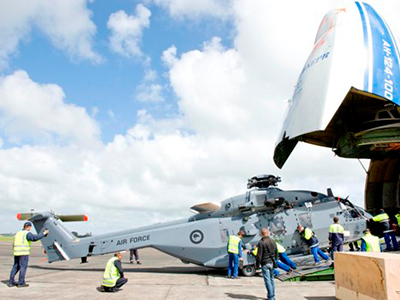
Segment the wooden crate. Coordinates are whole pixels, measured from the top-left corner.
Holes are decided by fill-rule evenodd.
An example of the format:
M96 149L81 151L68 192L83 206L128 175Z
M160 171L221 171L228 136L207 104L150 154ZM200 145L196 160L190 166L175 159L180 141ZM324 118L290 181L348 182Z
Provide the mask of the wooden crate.
M335 252L335 276L336 298L342 300L370 300L374 299L383 300L400 300L400 255L388 253L344 252Z

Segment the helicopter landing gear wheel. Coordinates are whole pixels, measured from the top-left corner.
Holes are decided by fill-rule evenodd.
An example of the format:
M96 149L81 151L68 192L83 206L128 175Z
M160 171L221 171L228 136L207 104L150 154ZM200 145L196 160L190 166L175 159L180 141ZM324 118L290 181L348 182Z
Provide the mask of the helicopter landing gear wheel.
M246 265L248 266L244 266L241 271L242 271L242 274L247 277L254 276L256 273L256 269L254 265Z

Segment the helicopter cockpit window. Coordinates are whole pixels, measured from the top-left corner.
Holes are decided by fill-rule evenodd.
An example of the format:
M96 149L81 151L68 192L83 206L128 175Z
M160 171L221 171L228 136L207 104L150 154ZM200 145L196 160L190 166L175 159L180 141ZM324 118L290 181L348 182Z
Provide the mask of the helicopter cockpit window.
M361 216L365 216L364 211L365 210L359 208L357 209L358 213L360 213Z
M270 222L270 230L273 235L281 235L286 233L286 228L284 222L283 217L279 216L275 216Z
M311 213L303 213L298 215L300 225L302 225L304 227L313 228L312 222Z
M351 218L358 218L360 217L357 211L355 210L357 209L353 209L349 210L349 211Z

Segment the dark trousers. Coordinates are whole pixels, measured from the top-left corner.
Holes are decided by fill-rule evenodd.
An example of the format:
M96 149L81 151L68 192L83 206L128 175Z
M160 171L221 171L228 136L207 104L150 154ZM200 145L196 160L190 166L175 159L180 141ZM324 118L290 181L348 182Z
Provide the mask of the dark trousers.
M343 244L335 245L334 243L331 248L331 259L334 260L334 252L342 252L343 250Z
M128 279L123 277L122 277L118 279L115 286L113 287L109 287L103 286L105 292L110 292L115 291L115 290L120 288L125 284L127 283Z
M385 233L384 232L384 237L386 245L387 252L392 250L391 241L393 244L393 250L397 251L398 249L398 243L394 232L392 230L391 232Z
M19 276L18 285L23 285L25 282L25 277L27 269L29 257L28 255L24 255L20 256L14 256L14 264L10 274L9 284L15 284L14 278L18 271L20 272Z
M138 250L136 249L130 249L130 261L133 261L133 256L134 256L136 261L140 260L139 259Z
M350 251L356 251L354 250L358 251L360 250L360 246L359 248L358 243L356 240L355 242L351 242L349 243Z

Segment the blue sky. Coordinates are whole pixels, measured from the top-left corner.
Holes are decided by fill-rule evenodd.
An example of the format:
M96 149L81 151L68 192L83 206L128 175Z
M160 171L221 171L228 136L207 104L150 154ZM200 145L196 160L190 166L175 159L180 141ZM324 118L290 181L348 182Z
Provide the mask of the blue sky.
M0 202L2 206L0 232L17 230L21 224L15 220L15 213L33 210L40 211L52 209L61 214L87 213L90 221L85 225L67 225L80 231L104 232L125 227L135 227L190 216L189 207L201 202L218 201L245 192L247 179L256 174L274 174L282 177L281 188L286 189L307 189L323 192L330 186L337 196L349 196L356 204L363 205L365 173L357 161L336 158L330 150L300 143L283 169L278 169L271 158L284 118L284 114L298 77L314 44L315 34L325 13L334 7L351 5L352 1L312 0L305 2L290 0L275 1L255 0L162 0L122 1L52 0L11 1L0 0ZM400 4L393 0L370 1L385 18L398 40L400 28L397 14Z
M234 30L231 19L221 20L211 17L206 17L202 20L183 18L174 19L167 16L165 10L155 5L147 5L151 10L151 25L143 30L143 38L140 43L143 53L151 58L151 62L148 66L144 66L143 59L139 57L127 58L115 53L110 50L109 41L110 31L107 27L107 22L110 14L123 9L129 15L135 14L135 7L142 1L96 1L86 5L92 12L92 20L96 26L97 31L94 40L93 49L102 56L104 62L96 63L79 59L71 59L61 50L54 47L39 29L34 27L27 41L21 43L8 68L2 74L10 74L19 69L26 70L34 81L45 83L55 83L62 87L66 95L66 102L73 103L85 107L89 113L93 113L94 108L99 109L94 118L100 123L102 134L102 141L107 142L112 140L115 134L123 133L136 122L136 111L140 109L146 109L150 111L157 117L177 114L176 97L168 86L168 82L164 75L166 69L161 59L163 51L172 45L176 46L180 53L201 47L203 42L209 40L215 35L223 37L221 43L227 47L232 47L232 35ZM143 82L146 70L152 69L157 73L156 83L165 87L163 94L166 100L162 106L140 102L136 98L136 89ZM115 118L110 117L109 111L114 112ZM4 147L13 146L5 143Z

